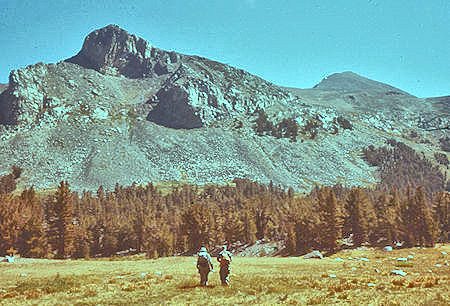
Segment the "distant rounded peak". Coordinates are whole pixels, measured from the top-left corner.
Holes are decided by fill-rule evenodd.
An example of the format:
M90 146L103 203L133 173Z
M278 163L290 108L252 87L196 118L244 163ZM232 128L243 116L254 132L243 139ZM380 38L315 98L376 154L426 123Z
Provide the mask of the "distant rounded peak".
M345 72L335 73L325 77L322 81L312 88L317 89L331 91L379 91L389 93L397 94L410 95L410 94L392 86L384 83L369 79L351 71L343 71Z
M343 71L345 72L334 73L330 75L325 77L324 79L328 79L343 78L360 78L367 79L356 73L351 71Z
M350 71L343 71L345 72L335 73L332 75L340 75L347 76L345 75L354 76L360 76L360 75L354 72Z

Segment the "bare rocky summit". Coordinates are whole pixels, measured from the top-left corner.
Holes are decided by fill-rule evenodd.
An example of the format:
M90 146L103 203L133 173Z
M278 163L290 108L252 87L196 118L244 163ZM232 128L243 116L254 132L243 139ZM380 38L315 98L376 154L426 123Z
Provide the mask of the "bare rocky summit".
M363 91L367 90L372 91L377 91L392 94L411 95L399 89L389 85L366 78L359 75L350 71L345 72L333 74L325 78L318 84L313 87L316 89L324 90L341 91Z
M229 182L236 176L260 181L293 186L299 190L307 190L315 183L325 184L368 185L378 182L376 171L361 159L361 149L371 145L383 145L388 138L396 138L409 143L428 156L439 150L439 140L445 132L438 129L449 120L448 99L419 99L393 87L348 72L331 76L312 89L296 89L280 87L242 70L204 58L162 50L116 26L111 25L88 34L80 52L70 59L54 64L39 63L11 72L7 89L0 88L0 170L5 173L15 164L25 169L21 181L22 185L34 185L38 188L53 188L60 180L67 179L76 190L95 189L100 185L110 189L117 183L125 185L153 181L176 180L200 184ZM258 110L264 110L270 120L276 124L287 118L294 118L300 132L296 142L271 136L258 136L254 129ZM419 133L425 142L414 141L406 136L412 131ZM308 130L312 121L315 131L315 138ZM438 116L440 121L428 121L429 126L419 125Z
M75 56L66 61L71 62L86 68L95 70L101 73L115 76L122 75L131 78L141 78L158 76L163 74L167 74L177 68L178 57L176 53L163 51L152 46L146 41L136 36L131 34L115 25L111 25L95 31L88 35L80 52Z

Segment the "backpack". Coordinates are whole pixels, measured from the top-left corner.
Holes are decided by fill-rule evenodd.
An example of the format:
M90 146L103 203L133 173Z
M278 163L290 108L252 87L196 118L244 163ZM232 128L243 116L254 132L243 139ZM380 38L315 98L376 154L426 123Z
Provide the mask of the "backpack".
M198 254L198 258L197 263L198 265L204 267L208 267L209 265L209 261L207 257L207 253L202 252Z
M220 253L219 255L221 259L220 261L221 265L221 266L228 265L230 264L231 260L231 258L228 252Z

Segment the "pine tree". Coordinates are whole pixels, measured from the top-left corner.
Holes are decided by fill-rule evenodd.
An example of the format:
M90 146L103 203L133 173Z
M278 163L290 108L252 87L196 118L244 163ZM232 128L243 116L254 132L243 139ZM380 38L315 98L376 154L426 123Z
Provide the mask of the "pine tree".
M292 254L296 253L296 246L297 242L296 235L294 228L294 225L290 223L288 223L286 227L286 244L285 242L286 251L288 254Z
M251 199L248 204L251 209L251 212L255 219L256 233L256 239L260 239L264 238L267 233L268 233L269 229L273 223L271 220L270 205L271 207L272 197L265 195L264 196L260 196L256 198Z
M3 255L7 253L7 250L11 249L18 250L20 239L19 241L20 234L25 224L30 217L30 213L28 209L23 205L22 201L9 195L0 194L0 255Z
M172 255L175 249L176 241L175 235L173 235L169 225L165 222L161 220L157 220L153 219L146 222L145 227L145 237L143 243L143 249L147 253L147 257L151 258L155 258Z
M419 223L419 211L417 207L417 203L414 198L412 192L411 187L408 185L405 198L402 202L402 206L401 210L404 229L404 239L406 247L412 247L419 243L418 239L419 237L418 229Z
M326 201L322 204L321 219L321 238L322 244L324 249L332 251L336 249L337 245L337 241L341 236L342 223L340 217L337 200L335 195L333 189L329 188L324 188L320 193L324 193L323 200Z
M158 244L157 243L159 256L168 256L173 254L175 243L175 238L170 227L170 225L165 222L161 220L159 221L160 225L160 232Z
M197 251L202 245L209 246L211 242L211 230L213 227L213 219L211 211L208 208L206 204L200 203L196 203L198 204L193 204L187 207L182 214L182 218L181 231L183 235L187 236L188 246L190 251Z
M386 243L389 244L394 241L395 230L394 227L396 215L395 208L391 206L386 194L382 193L383 194L379 195L376 201L376 213L378 224L375 234L378 242L383 241L385 245Z
M364 213L364 208L370 205L368 197L360 187L357 187L352 190L348 196L347 201L347 209L353 235L353 244L356 246L360 246L364 243L368 241L368 234L369 230L368 221Z
M439 240L443 242L449 242L450 237L449 233L450 229L450 193L440 192L436 196L434 207L434 217L438 230Z
M97 189L96 195L97 194L98 199L101 201L103 201L105 196L105 191L102 185Z
M144 237L146 225L147 225L148 219L152 218L152 216L150 216L143 211L144 210L139 210L136 214L133 220L133 229L135 233L137 242L136 248L138 252L141 252L142 250L143 245L145 237Z
M243 240L244 225L240 219L238 215L238 213L236 213L230 210L228 210L225 214L224 220L225 220L222 230L224 232L225 236L225 240L230 244L237 241Z
M71 256L73 252L74 232L73 217L72 196L67 182L62 181L59 186L54 198L51 202L49 224L49 239L56 253L56 258L66 258Z
M392 216L390 219L392 222L392 241L400 241L402 237L404 234L405 230L402 218L402 206L397 187L393 187L391 193L391 198L389 202L389 206Z
M243 215L242 219L243 225L243 238L245 243L249 244L253 244L256 240L256 226L254 220L254 218L251 213L247 208Z
M24 226L23 230L21 231L19 253L27 257L41 258L46 256L48 251L47 244L47 239L43 222L44 222L44 212L42 207L39 203L33 187L28 188L30 189L26 189L21 193L20 199L30 212L30 217Z
M105 233L103 237L102 250L101 250L103 255L107 257L114 255L118 249L118 240L115 232L107 230Z
M74 248L73 257L76 258L89 258L90 254L90 250L89 237L86 229L84 225L80 222L74 227Z
M426 198L425 193L423 187L417 187L415 195L416 208L417 206L419 216L417 225L420 244L428 247L432 247L435 245L437 238L437 228L432 217L431 209Z
M128 216L119 220L117 224L113 225L114 229L114 234L117 238L117 242L116 251L121 251L125 250L134 249L138 250L138 252L142 251L142 245L140 251L138 248L138 241L137 236L133 228L133 216Z
M291 213L289 219L294 221L294 228L296 244L296 249L297 253L302 254L306 253L310 251L314 248L320 247L319 237L320 233L319 227L316 225L320 223L319 215L316 214L311 201L304 199L294 199L294 202L290 209Z

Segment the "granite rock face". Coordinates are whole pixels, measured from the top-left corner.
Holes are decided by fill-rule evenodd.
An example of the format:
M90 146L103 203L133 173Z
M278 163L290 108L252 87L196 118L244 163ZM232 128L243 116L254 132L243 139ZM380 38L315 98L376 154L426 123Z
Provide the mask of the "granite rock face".
M147 116L147 120L151 121L155 123L169 128L182 129L186 129L201 128L203 125L202 121L198 114L196 114L192 106L189 105L187 92L181 88L177 87L172 87L168 89L165 88L160 90L156 95L158 103Z
M76 190L88 189L95 190L101 185L111 190L117 182L123 185L153 181L184 181L198 184L215 183L223 184L239 177L289 186L306 191L315 183L331 185L339 182L346 186L375 184L378 179L374 168L368 166L361 158L361 150L370 145L382 145L392 137L406 142L430 157L439 150L439 140L445 135L438 128L449 124L448 98L419 99L392 87L351 73L336 74L312 89L297 89L280 87L242 70L205 58L161 50L142 39L116 26L107 26L88 35L80 52L70 59L54 64L39 63L11 72L8 87L0 86L0 173L6 173L14 163L24 169L21 185L33 185L37 188L52 188L62 180L68 180ZM276 124L287 118L294 118L300 131L296 142L269 136L258 136L254 131L257 109L263 109L270 121ZM313 139L307 129L314 123L316 135ZM408 137L413 132L421 136L415 139ZM344 128L341 122L347 122L352 128Z
M175 69L178 60L177 55L155 48L143 39L131 34L115 25L111 25L95 31L88 35L84 42L82 49L77 55L67 60L69 62L75 63L87 68L96 70L100 73L114 75L123 75L129 78L140 78L149 77L166 74Z
M12 71L9 78L9 86L0 96L0 123L15 125L21 123L27 123L34 118L37 113L42 109L46 95L44 88L43 82L46 78L48 71L48 66L42 63L41 63L23 69Z

